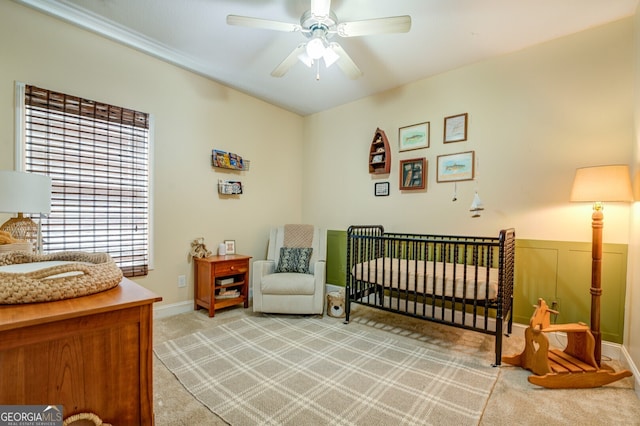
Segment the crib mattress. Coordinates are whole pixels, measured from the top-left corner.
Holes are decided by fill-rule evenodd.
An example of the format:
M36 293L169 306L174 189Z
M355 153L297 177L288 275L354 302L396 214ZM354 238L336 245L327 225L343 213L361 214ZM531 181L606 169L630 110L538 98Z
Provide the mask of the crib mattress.
M390 289L414 291L421 294L428 295L483 300L487 298L491 300L496 298L498 293L499 273L498 268L489 268L471 265L426 261L419 261L384 257L353 265L351 272L355 279L383 286Z

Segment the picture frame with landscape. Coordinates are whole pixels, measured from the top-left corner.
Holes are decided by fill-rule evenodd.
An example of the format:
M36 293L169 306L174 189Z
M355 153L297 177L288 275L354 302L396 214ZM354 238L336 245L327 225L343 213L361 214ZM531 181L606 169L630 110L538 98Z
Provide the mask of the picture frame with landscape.
M452 154L442 155L437 157L437 182L445 182L471 180L474 180L475 162L475 155L474 151L470 151Z
M430 144L430 122L425 122L416 124L399 128L399 152L424 148L428 148Z

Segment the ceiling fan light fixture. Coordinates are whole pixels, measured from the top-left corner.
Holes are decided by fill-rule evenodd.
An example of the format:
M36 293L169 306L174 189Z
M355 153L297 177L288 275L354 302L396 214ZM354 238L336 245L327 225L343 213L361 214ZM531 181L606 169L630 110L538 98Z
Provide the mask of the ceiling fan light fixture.
M306 54L314 60L320 59L324 55L326 48L326 44L321 36L315 36L307 43L306 50Z
M314 61L306 52L307 51L304 51L298 55L298 59L305 65L310 68L313 65Z
M340 58L338 54L335 52L329 47L327 48L326 48L324 52L323 57L325 64L326 67L328 68L332 65Z

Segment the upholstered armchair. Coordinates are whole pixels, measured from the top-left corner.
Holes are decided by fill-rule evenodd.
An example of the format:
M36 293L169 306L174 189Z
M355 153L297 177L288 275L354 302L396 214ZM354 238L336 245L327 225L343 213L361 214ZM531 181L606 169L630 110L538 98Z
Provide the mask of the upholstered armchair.
M326 230L310 225L285 225L271 229L267 256L267 260L258 260L253 263L253 276L252 280L253 298L253 312L296 314L322 314L324 309L324 302L326 270L325 264L326 256Z

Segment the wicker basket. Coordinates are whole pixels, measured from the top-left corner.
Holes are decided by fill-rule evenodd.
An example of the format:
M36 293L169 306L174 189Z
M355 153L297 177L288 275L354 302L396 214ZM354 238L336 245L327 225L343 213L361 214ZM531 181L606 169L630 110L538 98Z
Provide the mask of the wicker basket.
M110 424L104 423L100 417L93 413L80 413L68 417L64 419L63 426L111 426Z
M30 242L20 242L22 243L0 244L0 253L4 253L12 251L32 252L32 247Z
M64 261L64 264L38 269L31 272L21 273L0 271L0 304L17 304L52 301L73 298L101 292L117 286L122 279L122 272L107 253L63 252L41 255L13 251L5 253L0 253L0 267L9 265L51 261Z

